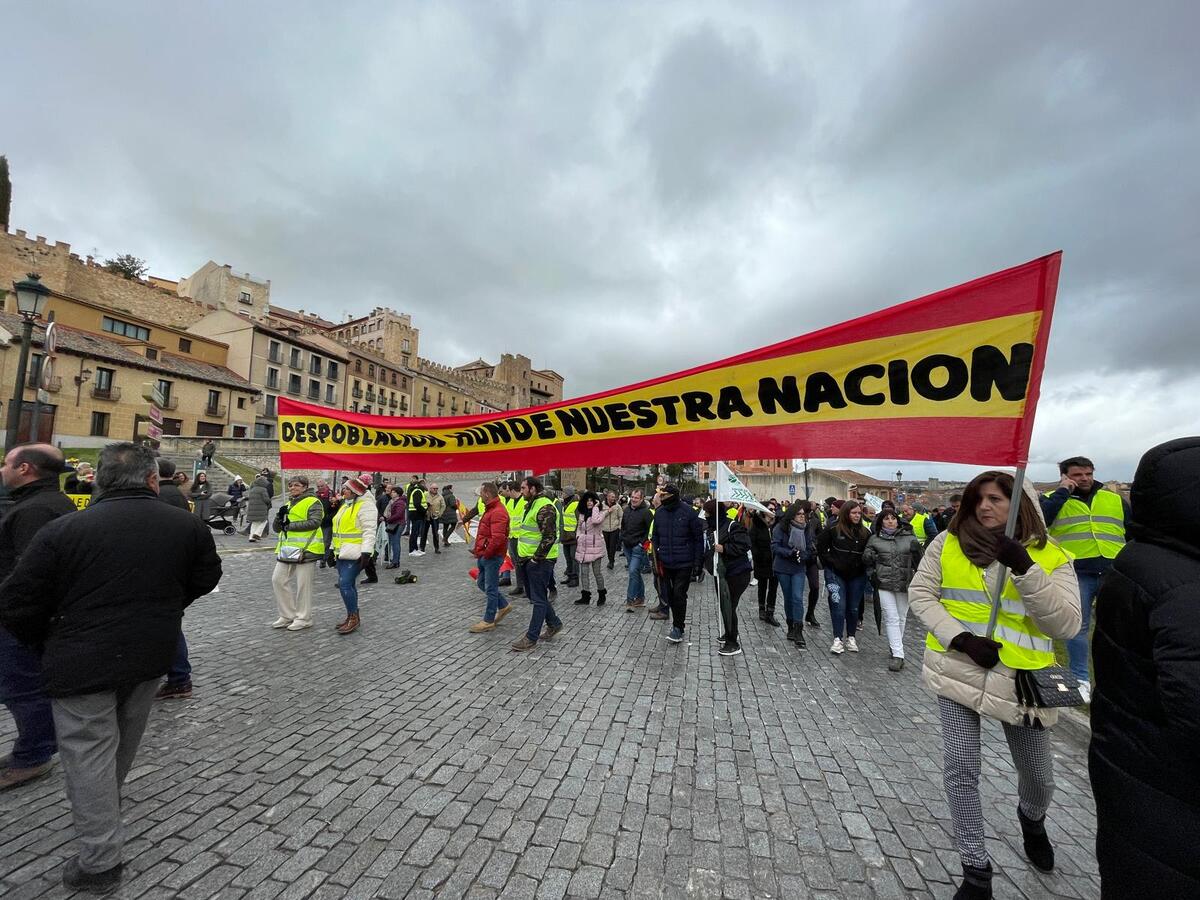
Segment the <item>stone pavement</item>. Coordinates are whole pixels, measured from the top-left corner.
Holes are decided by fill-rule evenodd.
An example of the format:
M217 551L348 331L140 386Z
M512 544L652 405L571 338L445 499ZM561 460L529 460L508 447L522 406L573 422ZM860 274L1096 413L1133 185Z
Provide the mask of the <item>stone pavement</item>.
M605 608L572 606L576 591L560 590L564 632L527 655L507 650L527 624L525 600L494 633L468 635L483 600L467 580L468 553L460 546L403 563L421 575L418 585L383 583L363 590L363 628L347 638L333 633L342 611L331 572L320 572L315 629L297 633L271 630L270 552L229 553L220 593L198 600L184 620L195 669L193 700L158 703L126 790L127 878L120 896L197 898L612 897L948 898L959 870L943 795L936 703L918 682L922 634L910 621L906 670L886 672L886 645L869 619L860 654L828 655L828 610L807 651L797 651L743 603L743 656L722 659L714 652L718 625L711 588L695 586L686 644L667 644L661 624L622 610L624 569L618 561L612 602ZM985 727L983 791L998 898L1095 897L1100 892L1093 853L1094 819L1084 748L1062 733L1054 741L1059 790L1048 820L1060 867L1048 878L1024 862L1015 812L1015 780L999 726ZM72 828L59 771L32 786L0 795L0 895L9 900L63 896L59 867L71 852ZM11 738L11 720L2 715L0 748Z

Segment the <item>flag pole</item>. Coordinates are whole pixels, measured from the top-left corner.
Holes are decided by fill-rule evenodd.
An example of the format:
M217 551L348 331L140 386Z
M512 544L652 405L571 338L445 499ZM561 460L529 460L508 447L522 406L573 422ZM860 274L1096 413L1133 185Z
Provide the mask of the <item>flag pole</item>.
M1014 537L1024 491L1025 471L1025 465L1016 467L1014 478L1014 485L1005 532L1006 539ZM991 591L991 607L986 634L987 638L991 639L996 629L998 615L1001 605L1001 596L1008 573L1008 568L1001 563Z

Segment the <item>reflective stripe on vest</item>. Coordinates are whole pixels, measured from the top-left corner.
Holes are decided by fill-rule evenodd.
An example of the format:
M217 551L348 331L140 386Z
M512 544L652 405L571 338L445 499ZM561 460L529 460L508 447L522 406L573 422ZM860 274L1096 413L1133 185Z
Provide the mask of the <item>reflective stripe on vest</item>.
M357 510L362 498L357 498L347 506L344 502L335 514L332 525L332 549L337 552L345 545L357 543L361 544L363 537L363 532L357 528Z
M924 544L926 540L925 522L928 517L926 513L916 513L913 517L910 523L915 536Z
M548 505L554 510L556 520L555 527L556 534L558 529L558 512L552 501L544 496L538 496L523 514L520 519L519 531L516 536L518 541L518 554L520 558L527 559L534 556L541 541L541 535L537 520L540 510ZM556 559L559 554L559 545L556 540L551 546L546 555L546 559Z
M1113 492L1101 489L1094 496L1090 507L1083 501L1075 497L1069 498L1048 530L1050 535L1060 542L1077 558L1114 558L1125 544L1124 511L1120 496Z
M956 536L952 534L947 536L941 552L942 577L940 599L943 606L967 631L985 636L991 609L990 595L985 577L985 570L973 564L964 554ZM1027 670L1044 668L1056 664L1052 640L1041 632L1028 614L1011 577L1007 575L1002 593L994 637L1002 646L999 652L1001 661L1010 668ZM1071 558L1053 542L1048 542L1044 548L1027 547L1030 556L1048 575ZM938 652L944 652L944 648L931 632L927 634L926 647Z
M578 523L577 516L578 500L574 500L564 506L562 517L562 526L563 530L573 532L577 530Z
M318 557L324 556L325 548L322 530L319 526L315 529L307 531L297 531L290 528L286 533L279 534L277 542L277 549L285 547L295 547L303 550ZM287 516L289 523L298 523L306 520L311 517L309 513L313 504L320 504L320 500L315 497L302 498L289 506Z

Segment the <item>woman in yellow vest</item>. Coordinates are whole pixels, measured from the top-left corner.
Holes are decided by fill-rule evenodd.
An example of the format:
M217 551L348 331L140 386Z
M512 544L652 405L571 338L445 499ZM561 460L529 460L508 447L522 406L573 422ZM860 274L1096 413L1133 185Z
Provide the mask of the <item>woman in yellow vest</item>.
M342 489L343 500L334 517L332 528L332 543L329 553L337 569L339 589L348 615L336 628L338 634L350 634L360 626L358 606L357 576L374 552L378 518L378 510L374 499L366 494L368 488L360 476L346 481Z
M984 900L991 897L992 864L984 843L984 823L979 792L981 715L1001 722L1018 777L1018 813L1027 857L1042 871L1053 870L1054 856L1043 822L1055 788L1047 727L1056 722L1056 710L1038 708L1032 724L1027 724L1030 710L1017 702L1016 671L1045 668L1056 663L1051 639L1071 637L1078 630L1081 616L1079 590L1069 556L1048 537L1035 492L1023 497L1014 539L1004 536L1014 483L1010 474L991 470L978 475L966 488L958 511L947 533L939 534L928 547L909 589L911 610L929 630L922 677L938 697L944 752L944 782L964 874L955 900ZM989 590L1003 565L1008 570L993 640L986 637L991 605Z

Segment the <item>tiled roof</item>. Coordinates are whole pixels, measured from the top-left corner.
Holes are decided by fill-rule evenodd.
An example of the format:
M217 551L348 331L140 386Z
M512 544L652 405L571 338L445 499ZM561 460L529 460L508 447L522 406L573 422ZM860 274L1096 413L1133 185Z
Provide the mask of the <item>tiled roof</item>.
M285 307L270 304L269 309L269 315L288 319L305 324L328 329L335 327L334 323L315 314L292 310Z
M58 351L83 356L139 369L182 377L253 393L258 393L247 381L225 367L162 352L157 360L148 359L119 342L93 333L58 325ZM21 316L0 312L0 325L14 335L14 342L18 342L22 327ZM33 332L33 345L40 346L44 343L45 325L40 322L35 324Z
M851 470L819 469L811 469L810 471L826 473L849 484L855 484L859 486L871 486L894 487L895 483L878 479L868 475Z

